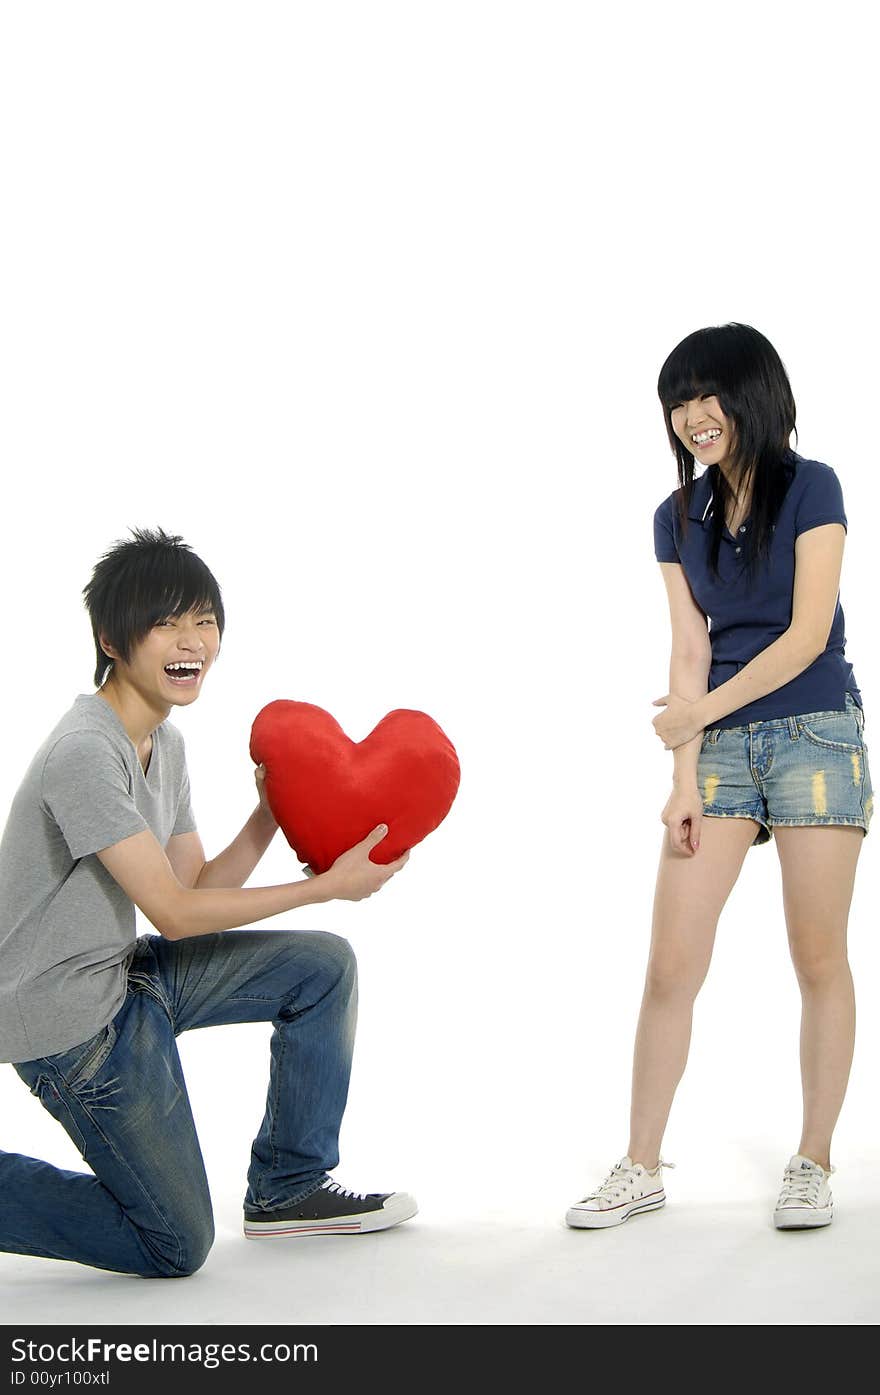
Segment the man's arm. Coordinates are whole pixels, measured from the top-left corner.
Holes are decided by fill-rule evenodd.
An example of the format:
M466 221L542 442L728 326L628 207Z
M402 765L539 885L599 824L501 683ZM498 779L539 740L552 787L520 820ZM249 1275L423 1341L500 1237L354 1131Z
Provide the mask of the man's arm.
M831 523L810 529L797 536L795 547L795 572L791 623L786 631L757 655L733 677L698 700L696 715L702 727L711 726L728 714L783 686L798 676L825 650L833 619L838 597L846 530L841 523Z
M259 765L254 771L259 800L257 807L233 842L214 859L206 860L201 840L196 830L172 836L165 847L168 860L180 883L187 888L240 888L247 881L268 847L278 827L270 808L265 788L265 766Z
M387 832L382 826L341 856L327 872L312 878L272 887L239 889L188 887L181 883L160 843L148 828L96 853L97 857L130 899L165 938L177 939L241 927L298 907L337 899L360 900L374 893L408 860L408 853L388 865L373 864L368 855Z
M165 847L168 860L177 878L185 888L241 888L248 879L268 847L278 827L272 815L258 805L231 844L213 859L206 860L202 843L197 830L172 836Z
M175 875L183 887L236 887L244 885L278 831L278 825L270 814L268 820L261 808L255 810L229 846L207 861L201 838L195 830L190 833L177 833L167 841L165 850Z

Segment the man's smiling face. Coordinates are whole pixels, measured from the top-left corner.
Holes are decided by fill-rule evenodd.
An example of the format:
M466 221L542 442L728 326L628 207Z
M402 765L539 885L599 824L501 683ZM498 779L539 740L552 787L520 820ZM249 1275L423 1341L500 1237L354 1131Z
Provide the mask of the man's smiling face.
M221 637L213 611L191 611L183 615L170 617L157 621L148 633L133 649L128 664L115 657L111 679L131 685L152 707L188 705L197 698L205 677L219 650Z

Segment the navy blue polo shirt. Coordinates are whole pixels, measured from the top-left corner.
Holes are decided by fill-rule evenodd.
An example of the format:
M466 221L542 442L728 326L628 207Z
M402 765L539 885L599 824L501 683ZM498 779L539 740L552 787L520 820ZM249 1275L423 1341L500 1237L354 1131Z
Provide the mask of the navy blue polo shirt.
M793 455L796 469L781 506L772 536L769 559L760 565L749 590L744 565L750 535L751 521L745 520L734 537L725 525L718 560L720 580L710 574L711 518L714 506L713 481L717 467L709 466L694 483L686 537L682 535L677 508L677 489L654 512L655 554L658 562L680 562L695 600L709 620L712 661L708 684L710 692L728 680L789 627L792 615L796 536L812 528L834 522L847 526L840 484L831 466ZM825 650L796 678L712 724L722 728L815 711L844 709L847 690L863 706L852 667L845 658L844 617L839 597Z

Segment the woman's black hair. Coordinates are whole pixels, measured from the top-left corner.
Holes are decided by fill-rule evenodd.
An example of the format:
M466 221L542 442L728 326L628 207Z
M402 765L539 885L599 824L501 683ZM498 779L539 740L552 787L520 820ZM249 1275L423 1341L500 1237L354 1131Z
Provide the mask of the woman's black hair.
M672 425L672 408L703 395L716 395L724 415L733 422L733 489L717 466L708 466L715 503L712 516L711 570L718 577L718 559L727 511L751 484L751 544L747 553L747 577L753 581L759 559L768 556L772 529L794 472L796 456L789 443L792 432L797 440L795 403L785 366L772 344L753 327L738 322L697 330L678 344L661 367L657 391L663 406L668 437L677 460L680 489L678 493L679 518L685 531L693 489L695 460L676 435Z
M102 634L125 662L129 662L133 648L144 638L158 621L190 613L213 613L222 640L225 617L220 589L211 571L180 536L170 536L158 527L155 531L131 528L133 540L119 540L101 557L82 593L90 617L96 649L95 686L101 686L114 660L102 650L100 638Z

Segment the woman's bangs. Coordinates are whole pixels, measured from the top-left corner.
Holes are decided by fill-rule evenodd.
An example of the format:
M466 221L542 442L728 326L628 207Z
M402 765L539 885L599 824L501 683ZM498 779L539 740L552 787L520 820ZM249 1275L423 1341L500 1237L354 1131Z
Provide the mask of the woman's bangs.
M658 394L666 410L674 406L705 395L721 396L723 389L719 377L719 347L716 333L703 330L690 335L675 348L662 366L658 381Z
M658 384L658 393L663 404L668 410L675 406L706 395L720 395L720 386L708 364L692 361L692 356L682 355L678 361L671 361L664 365Z

